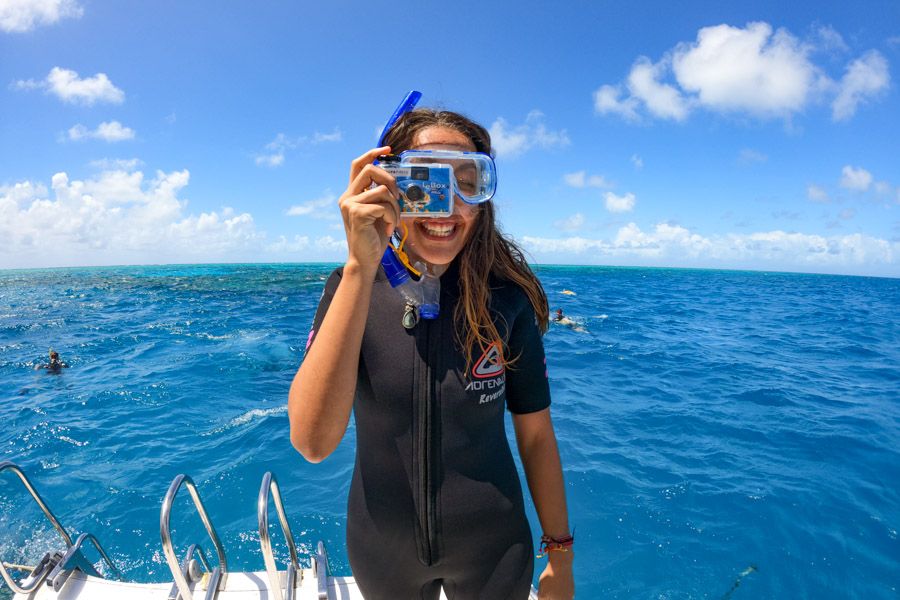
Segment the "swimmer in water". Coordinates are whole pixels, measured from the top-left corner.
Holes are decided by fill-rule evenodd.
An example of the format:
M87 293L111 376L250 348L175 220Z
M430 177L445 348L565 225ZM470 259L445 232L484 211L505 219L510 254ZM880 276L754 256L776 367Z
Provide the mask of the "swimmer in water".
M49 353L49 362L45 364L36 365L35 370L45 369L50 372L59 373L64 368L69 368L68 364L61 361L58 352L50 348Z
M577 332L586 332L586 330L576 321L564 315L562 310L560 307L553 316L551 320L555 323L566 326Z

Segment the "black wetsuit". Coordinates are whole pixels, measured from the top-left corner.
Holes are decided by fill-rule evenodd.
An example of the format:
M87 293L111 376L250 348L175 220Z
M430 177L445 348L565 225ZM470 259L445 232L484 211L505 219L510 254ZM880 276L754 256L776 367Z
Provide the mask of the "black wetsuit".
M514 284L491 280L492 313L503 340L502 354L516 363L506 368L496 358L498 346L473 353L474 363L466 374L466 356L460 349L454 333L453 308L458 299L458 272L454 262L441 278L440 318L432 321L421 320L409 331L401 325L405 306L399 293L391 288L381 269L374 285L360 356L354 410L357 440L356 461L349 495L347 545L351 568L365 599L437 598L442 585L449 599L527 599L533 572L534 544L525 514L521 486L504 429L504 407L517 414L547 409L550 402L543 347L534 312L524 292ZM309 336L312 344L342 275L340 268L328 280Z

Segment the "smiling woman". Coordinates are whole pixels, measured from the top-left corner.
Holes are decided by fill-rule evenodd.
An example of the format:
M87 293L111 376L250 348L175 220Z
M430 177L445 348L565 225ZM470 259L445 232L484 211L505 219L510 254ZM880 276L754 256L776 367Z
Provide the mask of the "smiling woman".
M349 186L339 201L350 248L347 263L328 280L310 334L306 356L291 386L289 404L292 443L311 462L320 462L334 450L346 431L352 408L356 423L357 450L348 508L348 554L356 580L365 598L437 598L442 589L449 598L528 598L533 574L533 544L515 464L504 431L504 408L511 412L519 450L544 535L541 541L550 561L540 577L540 598L573 597L572 553L561 464L549 411L550 397L541 336L548 324L547 298L519 249L498 231L492 203L470 204L457 195L450 216L408 218L406 249L413 262L423 262L440 280L440 310L436 319L405 323L403 298L392 289L378 264L392 234L401 224L398 181L373 163L381 154L410 150L491 153L490 136L484 128L457 113L417 109L400 117L384 138L388 145L370 150L351 163ZM456 194L465 194L474 174L459 169Z

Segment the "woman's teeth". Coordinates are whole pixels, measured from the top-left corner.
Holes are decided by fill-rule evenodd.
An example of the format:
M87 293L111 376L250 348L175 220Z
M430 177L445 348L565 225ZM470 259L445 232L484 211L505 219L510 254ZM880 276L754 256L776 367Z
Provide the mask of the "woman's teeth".
M428 234L437 237L446 237L452 234L455 229L455 224L447 224L439 225L427 223L422 226Z

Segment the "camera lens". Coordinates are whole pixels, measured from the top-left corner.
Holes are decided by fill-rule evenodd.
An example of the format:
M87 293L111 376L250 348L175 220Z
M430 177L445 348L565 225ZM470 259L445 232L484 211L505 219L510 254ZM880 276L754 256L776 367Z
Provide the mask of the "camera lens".
M418 202L424 199L425 195L423 190L419 186L413 185L406 190L406 195L408 199L412 202Z

